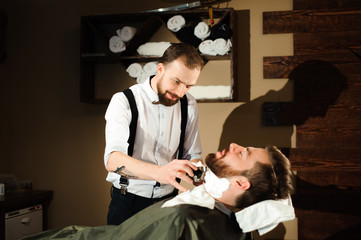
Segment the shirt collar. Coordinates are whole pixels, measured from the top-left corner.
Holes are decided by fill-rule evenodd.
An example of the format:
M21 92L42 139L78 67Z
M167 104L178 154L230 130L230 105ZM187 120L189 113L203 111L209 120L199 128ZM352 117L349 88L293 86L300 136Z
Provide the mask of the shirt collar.
M142 82L142 86L149 97L151 101L152 102L157 101L155 102L159 101L159 97L158 96L154 91L151 86L151 80L154 76L155 75L148 77L148 80L143 83Z
M219 210L225 214L229 216L231 215L232 211L229 209L222 203L218 201L215 201L215 207Z

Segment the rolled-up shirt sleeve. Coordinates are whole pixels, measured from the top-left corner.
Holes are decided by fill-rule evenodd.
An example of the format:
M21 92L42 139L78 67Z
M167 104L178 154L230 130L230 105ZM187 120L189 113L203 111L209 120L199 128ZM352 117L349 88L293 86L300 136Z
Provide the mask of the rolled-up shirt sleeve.
M104 163L106 167L108 160L110 154L115 151L119 151L127 154L129 133L129 127L131 119L131 113L129 103L124 94L122 93L117 93L113 95L113 96L108 106L105 116L106 123L105 132L105 136L106 144L104 156Z

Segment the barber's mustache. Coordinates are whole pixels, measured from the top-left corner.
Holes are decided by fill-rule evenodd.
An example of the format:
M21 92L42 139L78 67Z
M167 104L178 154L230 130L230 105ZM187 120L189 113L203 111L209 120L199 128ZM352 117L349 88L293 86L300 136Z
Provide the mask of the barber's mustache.
M175 102L178 101L181 97L176 94L173 93L167 90L164 94L162 94L164 98L165 94L169 93L171 95L175 98L177 98L173 101ZM159 101L153 101L152 104L157 105L157 104L161 104L161 102Z
M169 91L167 91L165 92L171 95L175 98L180 99L181 97L176 94L173 93Z

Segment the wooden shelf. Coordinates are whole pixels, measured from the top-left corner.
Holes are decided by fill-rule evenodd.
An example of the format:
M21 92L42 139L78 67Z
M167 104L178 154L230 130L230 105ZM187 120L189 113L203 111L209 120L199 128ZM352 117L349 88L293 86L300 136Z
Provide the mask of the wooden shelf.
M175 15L182 15L185 19L187 23L192 22L198 22L204 19L209 19L209 14L208 10L193 10L189 11L154 13L136 13L81 16L81 26L80 79L80 101L88 103L108 103L110 99L98 99L95 95L95 76L96 78L95 69L98 64L121 64L127 67L131 64L136 62L143 63L153 61L159 61L160 57L156 56L142 56L137 53L137 48L141 45L147 43L158 30L162 26L167 26L167 20ZM230 26L233 32L231 37L232 49L229 54L222 56L213 56L203 55L206 62L213 61L230 60L230 66L232 95L231 99L215 99L213 102L234 101L237 99L237 80L237 73L236 54L237 48L236 44L237 34L233 29L236 29L236 11L230 8L223 9L214 9L213 18L217 19L217 23L225 23ZM114 53L109 50L109 41L110 37L115 35L116 30L128 25L137 28L137 31L133 38L126 45L126 50L120 53ZM175 33L168 31L172 34L176 37ZM205 100L205 102L212 102L211 100Z
M153 61L159 61L161 57L155 56L146 56L136 55L132 56L112 55L108 55L105 53L82 53L81 56L81 60L83 61L97 63L116 63L128 61L146 62ZM214 56L206 55L202 55L205 60L207 61L226 60L230 60L230 55L228 54L224 55L220 56L221 55Z

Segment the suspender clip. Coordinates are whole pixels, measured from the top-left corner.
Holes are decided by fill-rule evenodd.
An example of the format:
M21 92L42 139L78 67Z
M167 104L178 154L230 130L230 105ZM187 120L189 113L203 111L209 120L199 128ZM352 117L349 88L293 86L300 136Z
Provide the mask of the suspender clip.
M127 192L127 188L129 184L129 182L128 178L126 178L122 176L121 176L119 181L120 187L120 191L122 195L126 195Z

